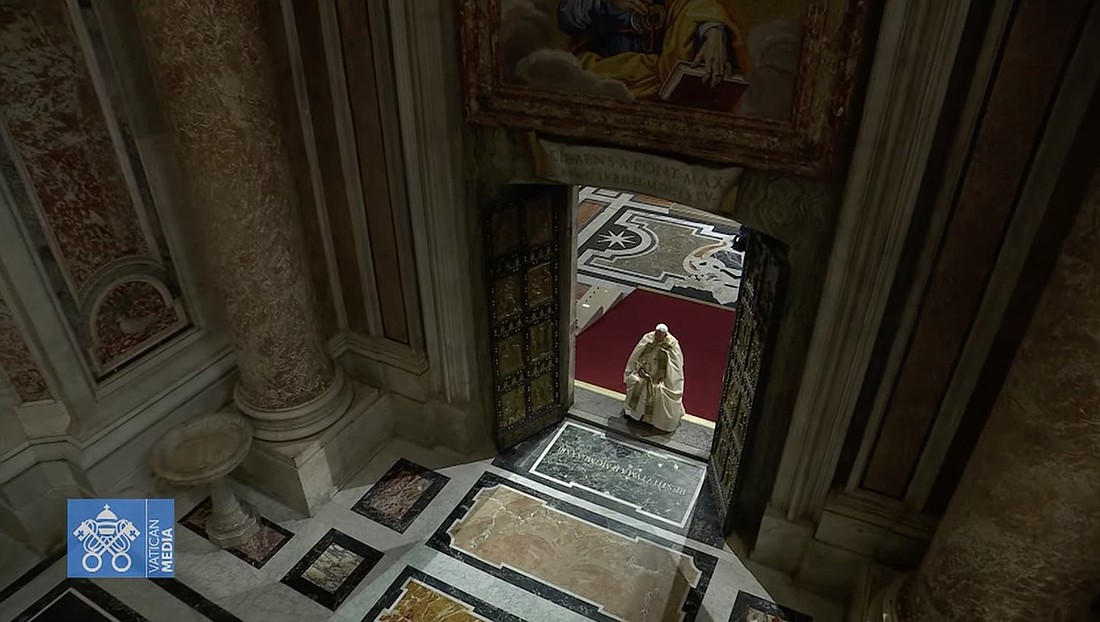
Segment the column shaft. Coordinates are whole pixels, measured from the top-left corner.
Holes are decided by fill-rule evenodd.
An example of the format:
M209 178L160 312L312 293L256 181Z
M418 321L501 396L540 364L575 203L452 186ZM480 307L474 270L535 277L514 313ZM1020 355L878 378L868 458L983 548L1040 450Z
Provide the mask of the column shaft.
M158 0L134 3L160 91L174 134L180 161L190 187L193 209L202 222L210 270L223 296L238 359L240 379L236 392L236 404L253 419L257 439L294 440L315 433L333 422L351 399L351 390L328 353L319 327L292 175L278 119L272 60L261 15L266 3L250 0Z

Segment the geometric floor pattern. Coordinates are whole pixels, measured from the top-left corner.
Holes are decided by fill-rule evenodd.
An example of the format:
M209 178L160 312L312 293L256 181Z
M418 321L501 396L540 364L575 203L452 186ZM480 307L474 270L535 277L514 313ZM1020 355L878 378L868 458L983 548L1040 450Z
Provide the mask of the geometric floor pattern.
M528 475L494 465L492 459L470 461L441 450L427 450L397 439L384 447L370 464L312 518L304 518L252 490L238 487L242 498L257 508L270 532L261 546L235 551L221 550L205 538L200 520L205 492L176 494L177 522L187 516L191 525L177 530L175 579L67 580L65 558L46 559L9 588L0 587L0 621L176 622L469 621L661 621L666 620L840 622L842 607L794 588L773 573L742 560L713 538L693 539L682 517L695 513L697 476L682 459L650 446L642 452L625 438L595 436L576 424L559 435ZM170 496L150 482L136 496ZM571 465L553 456L596 455ZM661 474L670 464L688 475ZM676 495L675 503L660 500L662 494ZM616 484L613 476L637 481ZM19 560L29 570L35 560Z
M741 227L737 223L652 197L625 192L588 187L579 190L578 221L578 283L581 287L592 286L630 288L641 287L683 296L712 304L731 307L736 303L741 278L743 253L736 247Z

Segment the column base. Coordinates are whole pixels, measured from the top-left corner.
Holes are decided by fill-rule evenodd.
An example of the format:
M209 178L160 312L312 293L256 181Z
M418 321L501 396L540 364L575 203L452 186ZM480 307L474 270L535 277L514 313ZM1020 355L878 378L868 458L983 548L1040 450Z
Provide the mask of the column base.
M905 574L898 577L872 598L863 614L857 619L861 622L904 622L899 607L899 594L905 582L911 575Z
M362 469L392 435L393 419L388 403L376 389L348 380L352 393L351 404L337 421L314 435L295 441L273 442L256 439L248 456L236 474L239 479L299 512L311 516L352 476Z
M348 410L354 397L351 384L342 368L337 365L335 378L330 386L321 394L308 402L290 408L280 409L266 409L248 404L241 396L240 387L235 390L234 401L241 413L248 417L254 429L255 440L275 442L295 442L308 439L326 429Z
M257 520L257 513L251 506L243 502L239 502L239 510L229 517L212 517L207 526L207 534L211 542L223 549L228 548L240 547L247 543L259 532L260 526Z

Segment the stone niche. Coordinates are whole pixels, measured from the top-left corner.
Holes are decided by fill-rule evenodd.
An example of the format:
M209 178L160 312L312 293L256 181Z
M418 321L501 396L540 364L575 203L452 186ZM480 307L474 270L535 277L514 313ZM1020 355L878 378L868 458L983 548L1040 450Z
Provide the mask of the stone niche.
M705 162L692 162L636 151L563 141L530 133L469 127L465 161L476 188L474 206L495 194L503 185L521 183L593 186L651 194L726 217L776 241L783 249L787 262L785 295L776 311L778 327L770 364L762 372L763 397L740 467L741 488L734 502L733 524L750 541L758 528L770 496L786 440L821 293L839 205L840 189L829 184Z

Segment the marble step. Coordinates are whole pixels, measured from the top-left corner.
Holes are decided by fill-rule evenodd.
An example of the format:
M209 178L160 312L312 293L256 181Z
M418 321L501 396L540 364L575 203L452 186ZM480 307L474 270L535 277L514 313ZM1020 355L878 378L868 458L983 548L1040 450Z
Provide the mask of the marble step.
M611 309L616 304L625 298L633 290L598 286L592 286L587 291L577 302L577 333L582 332Z

